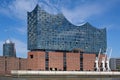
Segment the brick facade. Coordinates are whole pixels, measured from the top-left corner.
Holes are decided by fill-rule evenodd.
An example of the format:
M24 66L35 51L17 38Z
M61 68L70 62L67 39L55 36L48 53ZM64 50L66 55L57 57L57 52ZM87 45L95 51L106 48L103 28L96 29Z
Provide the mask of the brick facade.
M67 70L69 71L71 71L74 70L72 71L76 70L80 70L80 54L78 53L66 53L66 58Z
M27 70L27 59L19 58L19 69L22 70Z
M86 71L93 71L95 69L94 66L95 61L96 57L96 54L83 54L83 70Z
M27 64L26 66L27 60L22 58L8 57L4 57L0 56L0 75L9 74L10 74L10 71L13 70L26 70L27 66Z
M0 74L3 74L1 75L5 74L5 57L1 57L0 55Z
M27 67L28 70L62 70L73 71L77 71L75 70L80 71L78 70L85 71L94 71L95 69L95 64L96 54L81 53L65 52L66 56L66 58L64 61L64 52L47 52L48 57L46 60L46 52L42 51L31 51L33 52L28 52L28 57L27 61L28 59L27 64L28 64ZM102 54L100 56L99 62L99 66L100 66L102 59L102 58L106 55ZM30 57L33 56L33 58ZM63 68L65 67L66 69ZM64 62L65 60L65 64ZM47 63L47 67L46 65Z
M45 52L39 51L30 51L32 52L28 52L27 65L27 69L30 70L45 70Z
M79 53L67 52L53 52L37 51L30 51L32 52L28 52L28 55L27 59L11 57L2 57L1 55L0 60L0 74L9 74L11 70L43 70L41 71L50 70L57 70L61 71L59 70L75 71L94 71L95 69L95 64L96 54ZM105 54L101 54L99 60L99 67L101 66L102 58L105 57Z
M60 70L63 70L63 53L61 52L49 52L49 67L50 71L52 69Z
M8 73L12 70L19 70L19 58L9 57L7 57L6 60L6 67L5 65L6 69L6 73Z

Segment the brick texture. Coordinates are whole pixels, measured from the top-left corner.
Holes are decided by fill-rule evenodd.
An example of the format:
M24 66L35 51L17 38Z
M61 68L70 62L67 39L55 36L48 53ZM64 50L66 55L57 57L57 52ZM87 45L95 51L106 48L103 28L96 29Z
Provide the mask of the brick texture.
M66 53L66 58L67 70L69 71L74 70L72 71L76 70L80 70L80 54L78 53Z
M1 75L5 74L5 57L0 57L0 73Z
M86 71L91 71L92 69L92 72L95 68L94 67L96 56L96 54L83 54L83 70Z
M56 68L58 70L63 70L63 53L61 52L49 52L49 70L51 68L55 69Z
M48 62L48 70L54 69L55 70L64 70L65 63L66 61L66 70L69 71L81 70L86 71L94 71L95 67L95 64L96 54L92 54L84 53L82 55L79 53L68 52L66 53L65 54L62 52L47 52L48 54L48 59L46 60L46 52L44 51L30 51L32 52L28 52L28 56L26 60L26 58L22 58L8 57L4 57L0 56L0 75L5 74L10 74L10 71L13 70L44 70L42 71L46 70L46 62L47 60ZM102 58L105 57L105 54L101 54L99 60L99 66L101 66ZM66 54L66 58L64 58L64 55Z
M31 51L33 52L28 52L27 65L27 69L32 70L45 70L45 52L39 51Z

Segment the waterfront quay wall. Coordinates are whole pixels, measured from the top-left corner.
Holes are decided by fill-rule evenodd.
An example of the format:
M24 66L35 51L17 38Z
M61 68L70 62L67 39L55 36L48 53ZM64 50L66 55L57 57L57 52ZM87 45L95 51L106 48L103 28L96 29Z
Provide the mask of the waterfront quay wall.
M76 78L74 77L79 78L120 78L120 72L104 72L100 71L102 72L90 71L34 71L20 70L12 70L11 73L12 76L17 77L42 77L40 78L47 76L47 78L52 78L50 77L59 78L63 77L61 78L65 77L64 78L68 77L71 78L69 77L73 78L72 77Z

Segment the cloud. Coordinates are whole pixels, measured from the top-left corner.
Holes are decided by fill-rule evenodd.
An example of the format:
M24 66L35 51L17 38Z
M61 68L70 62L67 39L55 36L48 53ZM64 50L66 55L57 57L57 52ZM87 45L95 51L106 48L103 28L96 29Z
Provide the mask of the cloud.
M63 14L67 17L65 18L68 18L69 21L75 24L77 24L82 23L90 17L97 14L100 14L102 10L100 6L98 5L86 5L82 6L79 6L74 9L75 10L72 10L68 9L70 10L63 8L65 9L62 9Z
M63 12L63 13L69 21L73 23L78 24L85 21L90 17L96 15L100 15L98 14L102 13L114 4L115 4L120 0L110 0L109 2L104 0L99 0L101 1L95 0L91 0L93 1L87 0L75 0L77 1L69 0L14 0L8 3L4 1L3 0L3 4L1 4L0 11L0 13L3 13L9 16L15 17L22 20L26 20L26 14L27 16L26 12L28 11L32 11L38 2L40 5L40 6L50 13L58 13L59 11Z
M39 6L46 11L51 14L56 14L60 12L61 5L60 7L61 1L59 0L39 0Z
M0 5L0 13L2 13L12 18L17 18L21 20L25 20L24 21L26 20L27 12L28 10L30 12L31 11L35 8L36 4L38 4L43 8L50 13L54 13L53 14L55 13L56 14L58 10L56 9L58 9L58 5L55 4L59 2L60 1L54 1L54 2L47 0L15 0L11 1L10 3L8 3L4 1L2 1L3 5Z
M13 40L11 41L15 43L16 51L18 57L27 57L27 44L24 42L20 40L14 38L10 39Z
M6 14L6 15L15 17L22 20L26 20L27 11L31 11L36 5L38 0L13 0L12 2L7 4L6 3L2 3L6 5L2 6L1 5L1 9L0 12Z
M82 1L85 3L82 3L82 2L77 0L77 3L78 1L79 5L77 5L72 8L68 8L66 7L70 5L65 5L65 7L63 7L61 11L62 11L62 12L68 20L72 23L76 25L80 25L81 23L88 22L86 21L95 16L99 16L110 10L112 6L113 7L116 3L117 5L117 2L120 0L110 0L109 2L107 1L102 0L100 1L93 0L95 1L87 1L89 0L84 1L86 0ZM71 4L72 6L72 3Z
M27 11L31 11L35 6L37 2L37 0L15 0L10 6L9 4L9 8L12 13L13 11L13 15L14 15L20 19L25 19L26 17L26 13Z
M15 30L19 33L23 35L24 35L28 34L26 33L27 31L27 27L25 26L21 27L17 27Z

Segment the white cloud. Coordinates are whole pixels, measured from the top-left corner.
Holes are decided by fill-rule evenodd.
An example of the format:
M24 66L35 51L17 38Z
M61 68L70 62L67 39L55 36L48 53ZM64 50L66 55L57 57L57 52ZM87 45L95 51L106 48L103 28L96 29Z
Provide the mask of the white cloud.
M12 16L22 20L26 20L27 11L29 11L33 10L36 5L38 0L13 0L12 2L6 5L6 2L4 6L1 6L1 7L0 13L3 13L9 16Z
M87 20L88 20L94 16L101 16L99 15L103 14L111 9L111 7L112 7L116 4L118 4L116 3L120 0L111 0L108 2L109 1L100 0L102 1L97 1L91 2L93 1L90 2L86 0L86 3L83 4L78 1L79 3L79 5L78 5L71 9L72 8L65 8L67 7L62 8L62 12L70 22L76 25L80 25L82 23L87 22ZM67 6L69 5L64 5Z
M14 38L10 39L13 40L11 41L15 43L16 51L18 57L27 57L27 44L24 42Z
M5 5L0 6L0 13L2 13L10 17L17 18L25 21L26 20L27 12L28 10L30 12L31 11L35 8L36 4L38 4L43 8L50 13L55 13L56 14L58 10L56 8L59 6L50 2L52 2L53 1L45 0L13 0L12 2L8 4L4 1L6 3L2 3Z
M39 0L39 6L43 8L41 9L43 9L49 13L51 14L55 14L59 13L61 6L59 6L60 1L58 0Z
M98 5L85 5L83 6L79 6L74 9L75 10L70 10L63 8L62 10L63 14L67 17L65 18L68 18L69 21L76 24L77 23L82 23L90 17L94 15L98 14L102 12L102 8Z
M24 20L26 20L26 17L27 13L25 12L33 10L37 3L39 2L40 6L44 8L47 11L51 13L57 13L57 9L61 9L59 10L63 12L63 13L69 20L70 21L74 23L79 23L83 22L88 18L94 15L97 15L103 12L108 8L112 6L111 4L115 4L120 0L111 0L108 2L109 1L100 0L102 1L98 1L94 0L96 1L82 0L76 0L74 3L73 0L51 0L53 1L49 0L13 0L12 2L8 4L5 1L3 4L0 10L0 13L3 13L9 16L17 17L18 18ZM68 6L70 7L74 6L75 8L71 9L72 8L68 9L67 10ZM76 8L75 6L76 2L77 3Z
M13 15L14 15L19 18L21 19L25 19L26 18L26 14L28 14L25 12L30 11L35 7L35 6L37 2L37 0L15 0L10 6L9 4L9 8L12 13L13 11Z
M25 26L21 27L17 27L16 30L16 31L23 35L24 35L28 34L26 33L27 31L27 27Z

